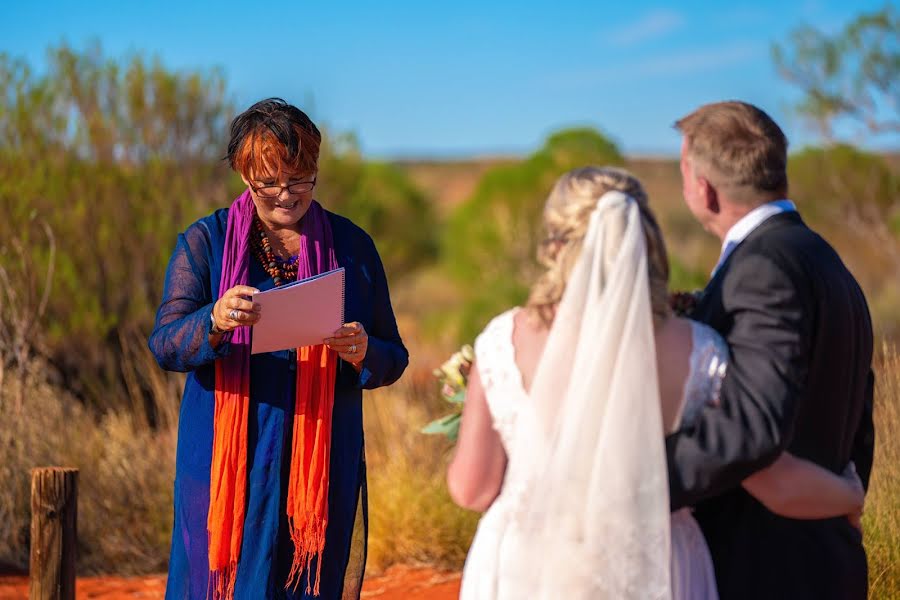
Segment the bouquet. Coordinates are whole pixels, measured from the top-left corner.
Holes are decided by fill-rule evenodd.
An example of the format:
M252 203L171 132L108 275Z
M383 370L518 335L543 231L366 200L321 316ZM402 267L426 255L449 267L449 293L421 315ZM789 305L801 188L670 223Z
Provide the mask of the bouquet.
M455 442L457 438L461 419L462 408L465 398L465 391L469 373L474 359L474 351L471 345L465 345L455 353L439 368L434 370L434 374L440 384L440 393L442 398L453 406L453 412L426 425L421 431L426 434L442 434L448 437L451 441Z

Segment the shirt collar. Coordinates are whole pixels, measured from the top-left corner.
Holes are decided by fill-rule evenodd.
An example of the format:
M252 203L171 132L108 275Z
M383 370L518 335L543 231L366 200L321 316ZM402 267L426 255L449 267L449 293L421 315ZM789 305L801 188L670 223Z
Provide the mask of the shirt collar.
M786 198L761 205L750 211L729 229L723 241L721 255L713 273L723 264L733 250L751 234L757 228L770 218L778 214L797 211L795 204Z

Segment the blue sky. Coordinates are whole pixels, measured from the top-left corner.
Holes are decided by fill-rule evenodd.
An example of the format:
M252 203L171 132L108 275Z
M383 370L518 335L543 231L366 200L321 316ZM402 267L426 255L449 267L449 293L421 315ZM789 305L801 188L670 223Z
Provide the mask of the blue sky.
M680 142L671 122L698 105L713 100L739 98L762 106L780 122L796 149L814 138L789 108L798 95L776 76L769 47L802 23L833 32L859 12L884 7L884 0L760 0L738 3L686 0L679 3L546 1L517 3L459 0L452 3L406 2L267 2L250 9L251 3L170 1L149 2L13 2L4 7L0 27L0 51L25 58L38 69L43 68L46 48L64 41L79 49L98 39L107 55L117 57L136 51L160 58L167 67L181 69L221 67L239 109L263 97L280 96L310 111L313 117L333 130L356 132L366 155L381 157L443 157L519 153L535 150L549 132L568 125L591 125L607 132L630 154L676 154ZM900 148L896 137L886 145Z

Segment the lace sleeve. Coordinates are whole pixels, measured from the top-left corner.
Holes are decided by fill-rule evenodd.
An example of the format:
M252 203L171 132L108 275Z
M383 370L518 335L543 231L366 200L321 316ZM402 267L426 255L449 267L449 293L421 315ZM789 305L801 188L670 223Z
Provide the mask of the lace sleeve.
M477 366L485 392L487 404L491 415L493 428L498 432L505 448L508 452L514 433L518 395L521 389L521 380L515 366L511 341L515 308L494 318L476 339L474 346Z
M166 370L184 372L196 369L228 354L230 347L230 334L226 333L218 348L213 348L209 342L211 323L210 317L214 303L211 290L209 262L209 235L201 226L195 225L179 236L167 269L163 297L157 313L154 329L149 338L149 347L161 367Z
M690 372L685 385L682 412L679 421L680 425L691 424L705 405L718 406L720 402L720 391L728 367L729 349L723 338L714 329L695 321L691 321L693 347L690 357Z

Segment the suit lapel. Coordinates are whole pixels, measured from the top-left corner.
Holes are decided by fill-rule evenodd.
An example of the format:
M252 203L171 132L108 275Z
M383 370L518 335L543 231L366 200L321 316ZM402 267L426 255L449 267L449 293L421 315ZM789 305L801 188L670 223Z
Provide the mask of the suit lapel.
M740 260L741 250L748 242L767 233L772 230L785 226L805 225L798 212L794 211L789 211L772 216L762 223L755 229L739 244L731 252L704 289L696 307L691 316L697 320L715 327L714 321L719 317L722 309L721 296L722 281L734 262Z

